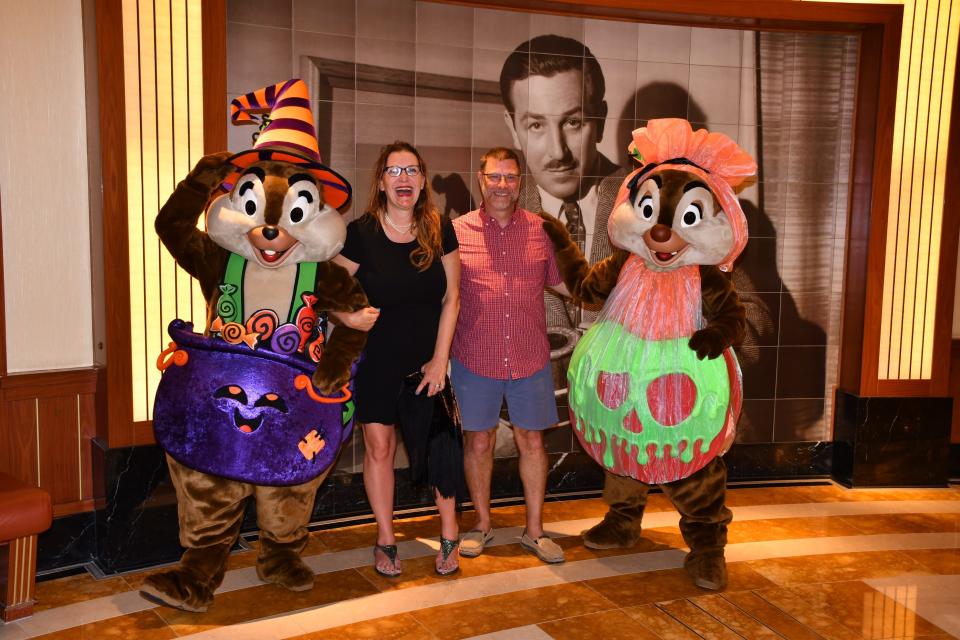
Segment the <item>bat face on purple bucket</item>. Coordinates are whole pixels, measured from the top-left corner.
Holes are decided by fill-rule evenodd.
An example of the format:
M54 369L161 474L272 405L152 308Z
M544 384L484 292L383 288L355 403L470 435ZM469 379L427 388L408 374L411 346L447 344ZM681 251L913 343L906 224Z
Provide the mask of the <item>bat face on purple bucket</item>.
M251 348L244 344L231 345L222 340L191 333L189 325L175 320L170 327L170 334L177 347L170 366L165 368L157 393L154 411L154 429L159 443L170 455L185 465L204 472L255 484L282 486L303 483L323 473L335 460L341 446L352 433L353 402L321 402L309 379L315 364L290 356Z

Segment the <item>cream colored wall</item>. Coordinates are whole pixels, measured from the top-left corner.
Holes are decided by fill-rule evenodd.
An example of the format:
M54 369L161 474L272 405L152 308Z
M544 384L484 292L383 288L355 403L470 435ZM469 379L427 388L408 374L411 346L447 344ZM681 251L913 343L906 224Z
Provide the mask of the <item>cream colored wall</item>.
M8 369L9 373L92 366L93 344L87 141L86 127L83 36L81 3L74 0L0 0L0 177Z

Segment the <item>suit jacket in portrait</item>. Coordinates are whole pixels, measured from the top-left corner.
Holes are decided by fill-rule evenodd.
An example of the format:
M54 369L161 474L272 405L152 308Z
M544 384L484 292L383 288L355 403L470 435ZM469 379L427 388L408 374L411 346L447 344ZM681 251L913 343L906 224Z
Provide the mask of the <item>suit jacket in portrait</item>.
M621 184L629 171L620 167L601 154L598 160L598 174L602 176L597 186L597 203L590 254L590 265L598 262L610 255L612 249L607 231L607 223ZM577 329L578 306L568 302L549 292L545 292L547 327L561 327ZM519 206L530 211L539 212L543 210L540 196L536 182L528 175L521 186ZM581 312L583 321L592 322L600 308L584 307Z

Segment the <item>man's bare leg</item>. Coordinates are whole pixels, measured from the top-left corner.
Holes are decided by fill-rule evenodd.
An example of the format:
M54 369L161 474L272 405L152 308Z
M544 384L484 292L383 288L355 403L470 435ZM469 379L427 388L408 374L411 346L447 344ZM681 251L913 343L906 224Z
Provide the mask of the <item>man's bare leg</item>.
M547 471L547 458L543 443L543 435L542 431L527 430L514 426L513 431L519 454L519 467L521 479L523 485L526 511L526 534L535 540L543 535L543 527L542 514L545 491Z
M493 452L496 439L496 431L495 427L485 431L465 431L465 447L464 464L467 483L476 514L476 521L474 528L487 533L492 527L490 515L490 491L493 461Z

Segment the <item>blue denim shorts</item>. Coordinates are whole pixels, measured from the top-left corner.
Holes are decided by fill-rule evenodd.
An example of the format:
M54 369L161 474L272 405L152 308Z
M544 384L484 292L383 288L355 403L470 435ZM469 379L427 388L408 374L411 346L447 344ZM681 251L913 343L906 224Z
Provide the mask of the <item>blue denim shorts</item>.
M544 430L555 426L559 422L550 363L529 377L510 380L502 380L481 376L472 372L456 359L452 357L450 378L460 410L463 428L467 431L487 431L497 426L502 402L506 399L510 421L514 426L527 430Z

